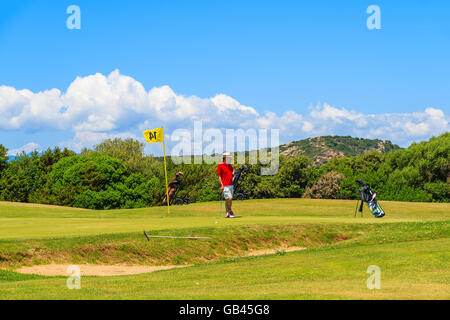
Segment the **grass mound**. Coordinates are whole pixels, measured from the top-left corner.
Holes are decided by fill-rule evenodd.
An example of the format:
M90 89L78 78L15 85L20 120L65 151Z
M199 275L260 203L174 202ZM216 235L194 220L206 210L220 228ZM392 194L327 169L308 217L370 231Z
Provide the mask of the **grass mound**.
M308 248L321 246L356 237L357 226L319 225L310 225L252 225L235 227L176 229L154 231L151 235L167 235L179 237L197 236L210 237L210 240L200 240L153 238L148 242L142 233L108 234L104 235L80 237L66 237L50 239L38 239L22 241L8 240L0 241L0 266L9 268L25 265L48 264L52 263L93 264L111 265L116 264L143 265L170 265L197 264L244 255L256 250L286 247L303 247Z

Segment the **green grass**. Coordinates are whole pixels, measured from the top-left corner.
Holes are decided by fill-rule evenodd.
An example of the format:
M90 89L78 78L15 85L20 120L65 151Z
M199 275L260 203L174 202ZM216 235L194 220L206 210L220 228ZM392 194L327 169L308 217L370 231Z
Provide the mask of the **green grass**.
M266 224L319 223L377 223L398 222L448 220L450 216L449 204L423 203L383 202L383 207L388 214L383 220L374 220L365 207L366 213L363 219L353 217L356 202L343 200L277 199L253 200L241 202L235 202L235 210L238 215L243 215L244 219L237 219L232 221L218 218L220 206L218 202L200 203L184 206L172 207L171 216L167 216L167 208L159 207L144 209L98 211L62 208L20 206L0 203L0 239L54 238L55 237L135 232L145 230L157 230L208 227L215 226L217 221L220 226L233 225Z
M449 204L386 202L381 203L388 215L382 219L373 219L366 210L365 218L354 218L355 201L285 199L280 200L254 200L235 203L235 211L243 218L232 220L218 218L219 202L204 203L172 208L172 214L168 217L164 207L128 210L97 211L0 203L0 266L9 270L0 270L0 299L431 299L450 298L450 230L449 226L450 208ZM45 277L18 274L10 270L25 265L46 264L50 263L151 265L194 264L194 266L139 275L110 277L82 277L82 290L67 290L65 277ZM297 246L309 248L303 251L256 257L240 257L253 250L282 247ZM382 290L368 290L366 285L368 265L376 265L381 268ZM206 236L211 240L155 239L147 242L142 234L143 228L155 235Z
M6 270L0 270L0 283L7 282L13 282L30 280L37 279L48 279L49 277L40 276L38 275L17 273L12 271Z

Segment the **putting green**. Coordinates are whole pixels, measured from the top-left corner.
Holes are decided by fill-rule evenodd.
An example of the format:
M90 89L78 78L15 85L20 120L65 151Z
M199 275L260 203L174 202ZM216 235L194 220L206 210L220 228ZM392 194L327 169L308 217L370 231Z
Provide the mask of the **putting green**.
M173 206L169 216L165 207L159 207L143 209L100 211L33 205L21 205L0 202L0 239L17 239L44 238L134 232L142 232L142 230L157 230L191 228L235 225L264 224L327 223L381 223L448 220L450 216L450 206L446 204L390 202L382 202L383 207L387 214L383 219L374 219L366 207L363 218L358 215L354 217L356 201L335 200L282 199L272 199L266 200L234 201L234 211L242 218L231 220L219 216L219 202L214 202L193 204L186 206Z
M353 217L356 201L291 199L236 201L233 208L241 218L228 220L218 216L219 202L201 203L173 208L169 217L164 207L127 210L96 211L57 207L0 203L0 266L11 270L24 265L59 263L111 265L121 264L136 265L195 265L190 267L137 275L105 277L82 276L81 290L69 290L66 286L66 277L42 277L0 270L0 299L448 299L450 295L450 222L450 204L386 202L380 203L387 214L383 219L373 219L366 207L364 217ZM182 236L190 235L207 236L212 240L195 241L182 239L153 239L148 243L142 235L143 228L155 234ZM381 268L381 290L369 290L366 285L367 269L372 264ZM281 247L306 247L302 251L286 253L282 251L266 256L237 258L259 249L276 248Z

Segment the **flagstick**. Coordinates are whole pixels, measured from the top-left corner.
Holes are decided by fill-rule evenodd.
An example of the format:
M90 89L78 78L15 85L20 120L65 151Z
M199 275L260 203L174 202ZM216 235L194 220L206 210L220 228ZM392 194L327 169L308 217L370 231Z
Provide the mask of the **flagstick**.
M168 208L168 213L170 216L170 202L168 188L167 170L166 165L166 161L165 146L164 137L163 139L163 144L164 162L165 175L166 189L166 197Z

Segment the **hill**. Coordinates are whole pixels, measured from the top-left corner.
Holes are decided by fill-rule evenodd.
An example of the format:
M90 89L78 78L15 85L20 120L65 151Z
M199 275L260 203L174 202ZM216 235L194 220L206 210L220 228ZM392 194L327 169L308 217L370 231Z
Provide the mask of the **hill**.
M311 138L287 143L280 146L280 153L287 156L295 156L304 155L312 159L313 159L315 165L319 165L327 162L331 159L336 157L341 158L345 157L362 155L372 151L378 151L382 153L386 153L400 149L400 147L387 140L372 139L356 138L348 136L321 136L319 137Z

